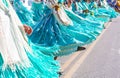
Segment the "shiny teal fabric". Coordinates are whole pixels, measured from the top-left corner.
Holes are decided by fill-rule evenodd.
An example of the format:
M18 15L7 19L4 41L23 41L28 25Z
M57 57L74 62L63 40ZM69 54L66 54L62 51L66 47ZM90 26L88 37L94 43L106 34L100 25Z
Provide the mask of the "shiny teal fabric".
M60 25L56 19L53 14L53 13L54 12L45 5L43 6L47 8L44 8L44 12L43 12L45 16L40 19L39 23L35 25L33 29L33 33L31 34L29 38L30 38L31 42L33 42L35 44L46 47L51 47L56 45L60 46L60 50L59 50L57 55L63 55L67 53L65 52L62 52L61 48L61 47L65 47L64 50L65 51L65 49L69 48L73 48L74 52L75 51L74 49L78 46L80 46L90 43L94 40L96 39L96 38L101 32L103 28L104 27L100 24L86 20L82 18L70 11L66 10L67 15L68 15L73 22L73 25L69 26ZM61 51L62 53L59 54L59 51ZM57 52L53 53L56 54L56 53ZM69 46L70 45L72 46ZM69 51L70 53L70 50Z
M114 18L118 15L116 11L115 13L115 10L108 5L104 6L105 5L101 5L101 7L97 6L97 9L93 11L97 14L94 15L105 15L110 17L108 18ZM92 5L95 5L97 3L95 2L91 2ZM94 8L93 7L93 9L94 9Z
M35 23L33 20L33 16L32 11L28 10L22 3L20 0L14 0L13 5L14 8L18 16L23 24L27 24L27 25L32 27Z
M58 3L62 3L66 1L65 0L58 0Z
M33 2L31 8L31 10L33 14L33 19L36 23L37 22L41 19L40 18L44 16L43 9L44 11L44 5L43 7L44 2Z
M82 33L84 33L88 35L90 37L91 37L92 40L96 39L96 38L101 32L103 28L103 25L90 20L85 19L75 14L71 11L66 10L67 13L70 18L74 21L75 25L75 27L73 28L73 27L72 25L72 29L76 29L75 30L79 32L81 31L78 29L81 29ZM78 23L78 24L77 25L77 23Z
M87 18L87 19L95 21L98 23L104 24L102 23L109 21L109 16L108 15L101 17L100 17L98 12L96 8L98 6L92 3L93 2L89 3L89 4L83 1L81 2L76 2L76 3L78 6L78 10L73 10L74 12L80 16L84 17L82 18ZM83 10L86 10L87 9L90 11L87 13L83 13ZM104 14L99 14L102 15ZM73 7L74 9L74 6ZM97 13L98 13L98 14L97 15Z
M45 16L41 18L41 19L38 24L35 24L37 25L33 28L33 32L29 38L30 38L31 42L32 42L38 45L48 47L57 46L55 45L66 47L70 45L71 44L76 44L71 47L75 47L75 48L80 44L83 42L79 42L77 45L77 41L76 43L74 36L73 38L72 35L71 35L63 28L66 26L60 26L57 21L53 14L52 15L52 10L46 7L48 6L44 5L46 8L44 10L44 14ZM86 36L86 40L87 42L90 38ZM61 51L61 47L60 50L58 51ZM56 53L57 52L53 53L56 54ZM75 32L74 33L75 35ZM77 36L77 33L76 34Z
M60 76L56 73L59 72L59 63L55 61L54 61L53 57L51 57L41 53L38 49L37 51L35 51L32 53L27 52L28 57L31 63L30 67L26 67L18 64L19 65L15 64L12 66L15 66L15 69L13 69L9 66L8 66L4 68L3 65L4 61L2 61L2 57L0 55L0 61L1 59L0 66L0 71L1 69L0 73L1 71L0 76L0 78L37 78L35 77L40 78L49 78L47 77L52 78L57 78Z

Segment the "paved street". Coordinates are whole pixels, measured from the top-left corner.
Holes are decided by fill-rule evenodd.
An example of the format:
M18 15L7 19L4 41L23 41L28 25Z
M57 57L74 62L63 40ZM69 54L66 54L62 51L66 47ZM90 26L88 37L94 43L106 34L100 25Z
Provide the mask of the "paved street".
M114 19L110 23L108 27L106 27L106 28L103 32L94 43L91 44L86 47L86 50L77 52L72 54L72 55L67 56L63 57L60 57L58 60L60 61L62 69L60 70L63 71L63 76L62 74L61 78L120 78L120 17L118 17Z

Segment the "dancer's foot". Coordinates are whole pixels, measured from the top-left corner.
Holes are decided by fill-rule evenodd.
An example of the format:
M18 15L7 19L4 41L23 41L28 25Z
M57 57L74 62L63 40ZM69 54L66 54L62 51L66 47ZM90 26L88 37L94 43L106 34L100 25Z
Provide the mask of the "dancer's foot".
M54 60L57 60L58 57L56 56L55 55Z
M87 48L83 47L79 47L78 46L77 51L85 50Z
M64 72L58 72L59 76L60 77L63 73Z

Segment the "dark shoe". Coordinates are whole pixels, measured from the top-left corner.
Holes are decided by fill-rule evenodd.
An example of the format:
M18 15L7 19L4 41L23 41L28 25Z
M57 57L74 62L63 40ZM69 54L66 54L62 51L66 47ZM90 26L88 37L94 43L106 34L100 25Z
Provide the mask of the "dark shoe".
M83 47L79 47L78 46L77 51L85 50L87 48Z
M58 57L56 56L55 55L54 60L57 60Z
M61 76L63 72L58 72L60 78L60 76Z

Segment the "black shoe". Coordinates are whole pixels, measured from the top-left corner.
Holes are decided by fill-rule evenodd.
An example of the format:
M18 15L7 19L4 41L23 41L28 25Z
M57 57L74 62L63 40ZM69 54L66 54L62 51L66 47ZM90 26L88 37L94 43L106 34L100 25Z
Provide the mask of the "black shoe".
M87 48L83 47L79 47L78 46L77 51L85 50Z
M54 60L57 60L58 57L56 56L55 55Z
M60 78L60 76L61 76L63 72L58 72Z

